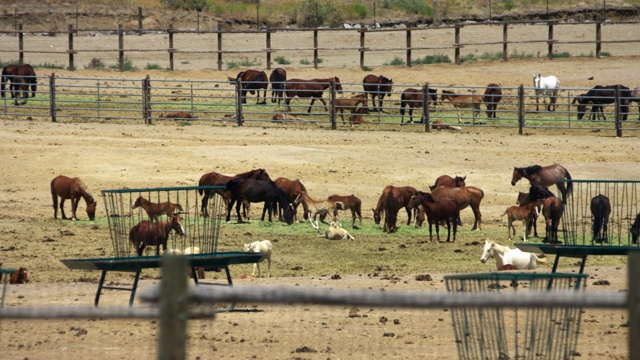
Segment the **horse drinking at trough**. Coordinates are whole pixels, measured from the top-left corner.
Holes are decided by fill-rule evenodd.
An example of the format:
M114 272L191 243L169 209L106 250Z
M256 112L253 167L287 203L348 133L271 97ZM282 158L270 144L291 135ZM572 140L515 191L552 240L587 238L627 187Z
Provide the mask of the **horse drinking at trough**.
M484 93L483 100L486 106L487 110L487 118L497 118L496 114L497 106L502 98L502 90L499 84L491 83L487 85Z
M282 177L280 177L274 180L275 184L280 188L287 197L289 203L293 204L298 195L303 192L306 192L306 188L302 182L298 179L292 180ZM304 202L302 203L304 211L303 215L305 220L307 219L309 208L308 210L307 204ZM297 215L297 209L299 204L293 205L294 217L295 222ZM283 214L284 208L278 206L278 212L280 219Z
M154 222L146 220L141 221L130 229L129 236L129 240L134 246L138 255L141 256L146 246L156 246L156 256L160 255L160 245L163 249L163 253L167 251L167 242L171 231L174 231L181 236L186 234L183 227L182 228L181 220L179 215L172 215L168 220Z
M545 199L543 207L543 214L545 219L546 229L546 233L545 238L542 242L554 244L559 244L560 242L558 239L558 229L560 221L564 211L564 206L561 200L557 197L550 197Z
M555 184L562 195L563 202L566 201L566 195L571 193L573 188L573 182L566 182L566 189L564 182L556 182L557 179L562 179L571 180L571 176L566 168L558 164L552 164L554 165L544 166L536 165L525 167L514 167L511 183L513 187L520 179L524 178L528 179L531 185L539 185L547 188Z
M542 77L541 74L535 75L534 73L533 78L533 85L535 93L536 101L536 112L540 111L539 110L539 96L542 95L543 99L543 104L547 111L555 111L558 93L560 86L560 82L557 77L553 76ZM546 99L548 96L550 100L548 106L546 103Z
M509 265L513 265L519 270L534 270L537 268L537 264L544 264L547 262L546 258L541 258L533 253L524 252L519 249L512 249L507 246L501 245L493 241L485 240L485 243L480 261L484 263L490 258L496 258L496 266L497 270L505 269Z
M269 79L264 71L254 70L247 70L238 73L235 79L230 77L228 77L229 82L233 84L241 83L241 89L242 103L246 104L246 93L248 92L253 95L255 92L257 97L256 104L266 104L266 94L269 83ZM260 100L260 90L263 90L263 98L262 103Z
M280 68L276 68L270 73L269 80L271 84L272 91L272 95L271 102L280 105L281 100L284 100L284 96L285 82L287 78L287 74L285 69Z
M393 80L386 77L382 75L378 76L370 74L364 77L363 82L363 87L365 94L365 102L367 99L367 95L371 96L374 111L383 112L383 100L385 96L391 96L392 88L393 84ZM380 106L376 106L375 98L378 97L379 105Z
M609 198L601 194L599 194L591 199L590 209L593 217L592 238L592 242L602 243L603 242L608 242L607 235L607 230L609 218L611 211L611 206Z
M439 232L440 221L445 223L448 231L447 242L450 242L451 228L451 222L453 222L453 240L455 243L457 230L457 220L459 217L459 212L458 205L455 199L448 197L434 198L432 194L419 191L417 195L413 195L410 200L408 206L415 208L421 205L426 214L429 225L429 229L430 241L433 241L432 236L432 227L435 222L437 239L440 243Z
M473 95L457 94L451 91L446 90L442 90L441 99L443 103L446 99L453 105L457 112L458 118L458 124L462 123L460 112L460 109L472 109L472 113L475 118L480 114L481 110L480 106L483 102L482 96L478 95Z
M297 96L301 98L312 98L307 112L311 114L311 109L315 101L319 100L323 103L325 111L328 111L326 101L322 98L324 90L332 86L339 92L342 92L343 88L338 77L334 77L330 78L314 79L309 80L295 79L290 79L285 82L285 92L286 96L285 103L287 107L287 111L291 113L290 101Z
M404 122L405 108L407 105L409 108L409 119L408 123L413 123L412 115L413 113L413 109L416 108L422 109L423 105L423 93L421 89L409 88L405 89L401 95L401 104L400 113L402 117L401 120L401 126ZM429 88L428 91L428 99L435 109L437 101L437 89ZM424 113L421 118L420 122L424 122L425 114Z
M86 184L80 179L76 177L72 178L62 175L56 177L52 180L50 185L54 211L54 219L57 219L58 203L58 197L60 197L60 202L59 206L63 220L67 218L64 211L64 204L65 200L70 199L71 203L72 216L71 219L77 221L76 211L81 197L85 200L87 216L94 221L97 202L94 199Z
M271 179L265 169L260 168L251 170L250 171L230 176L214 172L207 173L201 176L199 180L198 186L226 186L230 180L240 178L248 178L258 180L271 180ZM227 206L228 206L229 199L228 194L225 194L225 189L208 190L200 189L198 191L200 195L204 195L201 204L201 211L204 217L208 217L208 212L207 208L209 199L213 191L223 197ZM248 210L249 207L247 203L245 210Z
M135 209L139 207L143 208L151 220L152 221L157 221L160 215L166 215L168 218L178 213L182 213L183 209L181 205L176 203L167 202L157 203L153 203L140 195L133 204L132 209Z
M2 98L5 98L5 90L8 83L13 87L14 82L22 84L23 83L31 88L31 96L35 97L37 89L37 81L36 74L32 66L28 64L24 64L22 65L9 65L4 67L0 79L0 94ZM14 93L11 91L11 97L14 98Z
M226 186L231 198L227 208L227 212L226 221L229 222L231 210L235 202L236 205L236 211L238 223L242 223L242 218L240 214L240 206L242 201L255 202L264 202L264 206L261 220L264 220L265 214L268 210L268 221L272 223L272 214L276 204L285 209L283 213L283 218L288 225L293 224L293 209L290 205L287 197L284 193L273 181L269 180L264 181L245 178L230 179Z
M392 185L389 185L384 188L376 206L374 209L372 209L375 224L380 224L382 215L382 213L385 213L385 219L387 219L386 209L389 208L395 209L395 205L400 201L400 206L393 215L393 229L395 232L397 217L397 211L404 206L408 216L407 223L409 226L413 218L412 214L413 208L408 206L411 196L415 195L419 192L415 188L410 186L396 187ZM387 224L385 220L383 228L387 230ZM389 194L391 194L392 201L390 201Z

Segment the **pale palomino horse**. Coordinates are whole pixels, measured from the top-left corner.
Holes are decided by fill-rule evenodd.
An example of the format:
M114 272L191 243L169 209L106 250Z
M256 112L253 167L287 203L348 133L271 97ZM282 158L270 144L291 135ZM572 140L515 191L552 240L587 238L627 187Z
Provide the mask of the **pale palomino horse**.
M485 243L482 256L481 256L480 260L483 264L490 258L496 258L496 267L498 270L505 265L512 265L516 267L520 270L533 270L537 268L537 264L544 264L547 262L546 258L540 258L535 254L521 251L520 249L512 249L507 246L501 245L493 241L485 240Z
M543 97L543 104L547 111L555 111L558 92L560 87L560 82L557 77L553 76L553 75L545 77L541 76L541 74L535 75L534 73L533 78L533 86L535 90L536 100L536 112L540 111L539 110L539 96L542 95ZM549 97L549 105L546 104L546 97ZM551 110L552 104L553 106L553 110Z

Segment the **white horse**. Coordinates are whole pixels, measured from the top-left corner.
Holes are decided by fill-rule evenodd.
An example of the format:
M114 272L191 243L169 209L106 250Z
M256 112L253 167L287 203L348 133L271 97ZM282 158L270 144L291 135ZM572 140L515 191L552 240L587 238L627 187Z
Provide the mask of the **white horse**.
M558 93L560 86L560 82L557 77L553 76L542 77L541 74L537 75L533 74L533 85L535 90L536 98L536 112L539 111L538 105L539 103L539 96L542 95L543 97L543 104L547 111L555 111L556 107L556 102ZM549 97L550 99L549 105L547 107L546 101L546 97ZM553 110L550 109L553 104Z
M512 249L507 246L501 245L493 241L485 240L485 243L482 256L481 256L480 260L483 264L490 258L496 258L496 267L498 270L505 265L512 265L520 270L527 269L532 270L537 268L537 264L544 264L547 262L546 258L540 258L535 254L521 251L520 249Z
M255 275L256 268L258 271L258 277L261 277L260 267L259 263L264 261L266 259L268 263L268 277L271 277L271 257L273 245L269 240L264 240L260 241L256 241L249 244L244 244L244 252L263 253L264 255L258 262L254 263L254 267L253 269L252 276L256 276Z

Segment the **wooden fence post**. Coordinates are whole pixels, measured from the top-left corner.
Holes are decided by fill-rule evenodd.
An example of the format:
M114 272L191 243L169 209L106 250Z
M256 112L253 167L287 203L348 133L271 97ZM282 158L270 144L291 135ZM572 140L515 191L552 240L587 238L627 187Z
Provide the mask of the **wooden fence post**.
M455 48L454 52L455 64L459 65L461 63L460 54L460 30L462 26L458 23L456 25L455 23L454 42L454 48Z
M504 61L508 61L508 25L507 23L503 23L503 59Z
M630 251L628 254L628 275L627 279L628 285L628 317L629 331L628 335L629 343L628 359L640 359L640 342L636 341L640 338L640 284L637 280L640 275L640 252L634 251Z
M267 26L266 33L266 59L267 69L271 71L271 30Z
M171 71L174 71L174 33L173 26L171 26L171 27L168 31L168 35L169 47L168 52L169 50L169 67Z
M601 30L602 23L599 19L596 23L596 49L595 55L598 60L601 56L602 37Z
M361 29L359 30L360 36L360 50L359 48L360 56L360 66L362 69L365 65L364 66L365 54L365 35L366 29Z
M217 56L217 66L219 71L223 70L222 69L222 60L223 62L222 55L222 25L219 21L217 29L217 51L218 49Z
M24 41L23 24L18 24L18 30L19 54L19 58L18 60L19 64L24 64Z
M314 60L313 58L314 68L317 69L318 67L318 31L319 30L315 29L313 31L313 39L314 45L313 54Z
M243 101L242 90L242 81L239 77L236 82L236 117L238 125L238 126L242 126L243 124L243 116L242 105Z
M411 42L412 44L411 37L411 30L407 28L406 33L406 62L408 67L410 68L411 66L411 61L412 51L411 46L412 48Z
M523 84L521 84L518 89L518 134L521 135L523 134L524 122L525 122L524 115L524 88Z
M554 23L549 21L548 26L548 57L549 59L553 59L553 41L554 35L553 36L554 27Z
M162 279L160 287L160 312L158 346L158 360L173 360L186 358L187 322L188 296L188 289L187 278L184 274L188 271L188 261L186 256L169 255L162 257Z
M138 16L137 14L138 22L138 35L140 36L142 35L143 23L142 7L138 7Z
M56 115L56 111L55 90L55 75L56 74L52 73L49 78L49 89L50 105L50 109L49 109L52 122L57 122Z
M422 107L423 113L422 117L425 124L425 132L429 133L430 131L430 125L429 102L429 83L426 83L422 88Z
M330 115L331 129L335 131L337 127L336 122L336 92L335 85L332 81L330 84L330 112L329 117Z
M118 34L119 54L119 70L120 72L124 72L124 35L123 26L122 24L118 24Z
M621 121L622 119L620 92L620 85L616 85L614 93L614 102L615 108L614 106L615 116L615 122L616 136L618 137L622 137L622 125Z
M151 95L150 88L151 88L149 75L147 75L145 79L144 78L142 82L143 100L143 117L146 124L152 124L151 111L151 101L150 97Z
M73 25L69 24L68 27L68 59L69 63L68 64L69 70L75 70L74 57L74 48L73 39L74 41L73 32Z

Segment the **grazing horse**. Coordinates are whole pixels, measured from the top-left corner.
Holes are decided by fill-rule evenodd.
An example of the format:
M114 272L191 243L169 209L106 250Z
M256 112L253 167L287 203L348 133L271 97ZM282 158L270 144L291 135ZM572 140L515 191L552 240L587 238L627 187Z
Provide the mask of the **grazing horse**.
M568 181L565 188L564 182L557 182L558 179L564 179L571 180L571 176L566 168L558 164L546 166L535 165L527 167L514 167L511 183L513 187L523 177L529 180L531 185L540 185L548 188L550 186L556 184L562 196L562 201L566 202L566 195L571 193L573 188L573 183Z
M458 176L452 177L448 175L440 175L436 180L434 186L429 186L431 191L435 190L438 186L453 187L462 187L466 186L465 182L466 176L462 177Z
M173 230L180 235L186 235L183 226L182 228L181 220L179 215L174 215L165 221L153 222L146 220L141 221L130 229L129 236L129 240L134 246L138 255L141 256L146 246L156 246L156 257L160 254L159 250L161 245L163 248L163 252L167 252L167 241L171 231Z
M306 191L306 187L304 185L299 179L293 180L288 179L283 177L280 177L274 180L275 184L279 187L288 198L287 203L293 203L300 193ZM307 219L309 210L307 204L303 202L302 205L303 205L304 213L303 215L305 220ZM297 214L297 209L299 204L293 205L294 216L294 220L296 220ZM278 213L280 218L281 218L285 209L279 206L278 207Z
M611 206L609 198L601 194L599 194L591 199L590 209L593 216L593 223L592 234L593 232L592 242L602 243L603 242L608 242L607 237L607 229L610 213L611 215Z
M448 100L456 109L458 117L458 124L461 124L462 122L460 114L460 109L464 109L469 108L473 110L473 114L477 117L481 111L480 107L483 102L483 97L479 95L471 95L457 94L451 91L446 90L442 90L441 101Z
M485 243L480 261L484 263L490 258L496 258L496 267L498 271L509 269L509 265L515 267L515 270L534 270L537 268L537 264L545 264L548 260L545 258L539 258L536 254L532 253L524 252L519 249L512 249L507 246L501 245L493 241L485 240Z
M272 95L271 102L276 104L276 100L279 106L282 99L284 101L284 96L285 82L287 78L287 74L285 69L280 68L276 68L270 73L269 80L271 84L272 91Z
M378 213L378 218L377 223L379 223L379 213L384 211L385 217L383 227L383 231L389 234L397 231L397 215L399 211L403 206L406 208L405 204L405 200L400 189L396 187L388 186L381 196L377 205ZM376 212L374 209L374 220L376 217ZM410 213L408 221L412 220Z
M90 220L94 221L97 202L94 199L86 184L80 179L76 177L72 178L62 175L56 177L52 180L50 185L54 211L54 219L57 219L58 197L60 197L60 202L59 206L63 220L67 218L64 211L64 203L66 199L71 199L72 220L77 221L76 212L80 198L85 199L87 214Z
M364 106L360 106L362 107L358 107L355 111L352 111L352 115L349 118L349 122L352 127L355 124L361 124L366 122L363 116L363 115L367 115L370 114L368 107Z
M543 104L547 111L555 111L558 92L560 87L560 82L557 77L553 76L542 77L540 73L537 75L533 74L533 86L535 91L536 101L536 112L540 111L539 110L539 96L542 95L543 97ZM549 105L546 104L546 97L549 97ZM552 104L553 106L553 110L551 110Z
M11 82L10 89L14 88L14 82L24 83L31 88L31 96L35 97L37 89L37 81L36 74L32 66L28 64L21 65L9 65L4 67L0 79L0 95L3 99L5 96L6 83ZM11 91L12 99L14 96L13 90Z
M322 96L324 91L331 86L335 87L336 91L342 92L343 88L338 77L334 77L330 78L314 79L309 80L295 79L290 79L285 82L285 92L286 96L285 103L287 107L287 111L291 113L290 101L296 96L303 98L312 98L307 112L311 114L311 109L315 101L319 100L323 103L325 111L328 111L326 103Z
M301 203L306 204L305 207L307 209L307 214L309 221L314 228L319 231L319 226L317 218L320 214L320 221L327 224L324 220L327 214L332 214L336 215L336 207L339 206L337 202L335 202L328 200L317 200L311 197L306 191L302 191L296 198L293 202L293 205L296 206ZM313 211L311 210L313 207ZM324 217L321 215L325 215Z
M412 115L414 108L422 108L423 104L423 94L422 89L408 88L403 91L401 95L401 104L400 113L402 116L401 120L401 124L405 123L404 122L405 107L408 106L409 108L409 119L408 123L413 123ZM429 88L428 90L430 103L435 107L437 102L437 89ZM423 122L425 115L423 114L421 118L420 122Z
M557 197L550 197L545 199L543 209L543 214L545 218L546 230L546 235L543 241L544 243L559 244L560 242L558 239L558 229L560 221L564 211L564 206L561 200Z
M578 95L573 99L572 104L577 104L577 119L581 121L586 113L586 107L589 103L592 105L589 117L590 120L599 120L601 116L606 121L606 116L604 112L604 105L615 103L615 98L616 92L618 92L620 101L620 113L623 120L627 120L630 102L633 96L631 89L621 84L604 86L598 85L591 89L585 94Z
M364 77L363 82L363 88L365 92L365 100L367 95L370 95L372 100L374 111L383 112L383 100L385 96L391 97L393 83L392 79L387 78L383 75L378 76L370 74ZM375 100L376 96L378 97L379 107L376 106L376 102Z
M235 202L236 205L236 212L239 224L243 222L240 213L240 206L242 201L253 202L265 202L261 220L264 220L265 214L268 210L268 221L272 223L272 218L273 210L277 204L284 209L283 216L285 222L289 225L293 224L293 209L290 205L287 197L283 191L271 180L256 180L248 178L238 178L229 180L226 187L231 197L227 210L226 222L229 222L231 210Z
M437 199L445 197L450 197L454 199L458 206L459 212L469 206L472 210L474 214L474 224L471 230L481 230L481 223L482 215L480 209L480 205L484 196L484 192L479 188L471 186L457 187L453 188L444 186L440 186L432 191L432 196ZM457 225L462 226L462 224L459 217L457 219Z
M404 207L407 213L408 217L407 221L407 225L410 225L413 217L412 214L413 208L408 206L409 201L412 196L417 194L418 192L415 188L410 186L397 187L389 185L384 188L382 193L376 206L376 208L372 209L375 224L380 224L381 220L381 215L385 210L385 204L387 201L389 192L393 192L394 194L398 194L397 198L401 199L402 203L402 207ZM395 219L393 225L395 230ZM397 217L397 213L393 216ZM386 223L385 228L386 230Z
M340 115L342 119L343 124L345 123L344 116L344 110L349 110L352 114L358 109L358 105L362 104L366 104L366 94L359 94L349 98L335 98L335 106L336 112L340 111Z
M244 173L237 174L234 176L229 176L214 172L207 173L201 176L199 180L198 186L226 186L231 179L244 178L249 178L259 180L271 180L267 172L263 168L254 169ZM228 206L229 200L228 194L225 194L225 189L207 190L199 189L198 191L200 195L204 195L202 199L201 212L204 217L208 217L208 213L207 209L208 201L213 191L222 196L223 196L226 205Z
M359 198L352 194L344 196L340 195L331 195L326 199L330 202L336 203L333 214L335 220L338 216L338 210L350 210L352 215L352 228L356 229L355 222L357 217L362 227L362 217L361 212L362 202ZM324 222L324 220L327 214L320 214L320 220Z
M230 77L228 79L230 83L235 84L239 82L242 86L241 93L242 99L242 103L246 104L246 93L248 92L252 95L256 92L257 100L256 104L266 104L266 94L269 83L269 79L264 71L254 70L246 70L238 73L235 79ZM260 90L263 90L263 101L260 103Z
M487 85L484 93L483 100L487 108L487 118L497 118L496 113L498 103L502 100L502 90L499 84L491 83Z
M21 77L14 77L14 78L10 86L10 90L12 98L14 98L14 104L17 106L26 104L29 96L29 85L26 79ZM20 99L21 98L24 100L20 101Z
M541 208L544 201L547 197L551 197L556 196L549 189L543 186L537 185L531 185L529 193L519 192L516 202L520 207L525 207L531 203L535 203L538 211L534 212L533 218L526 227L528 230L526 235L530 235L532 227L534 232L534 236L538 238L537 227L537 220L538 216L542 209Z
M12 284L22 284L29 283L28 270L24 267L20 267L19 269L9 275L9 283Z
M635 244L638 242L638 238L640 234L640 212L636 217L633 224L632 225L629 230L632 236L632 243Z
M139 207L143 208L151 220L152 221L157 221L160 215L166 215L168 218L176 214L184 212L181 205L176 203L176 204L170 202L154 203L139 195L131 209L135 209Z
M456 200L451 197L445 196L446 197L435 198L432 194L419 191L417 195L413 195L410 200L408 205L415 208L421 206L426 214L429 225L430 242L432 240L432 227L435 222L436 232L438 242L440 242L439 233L439 225L441 221L446 224L448 231L447 242L450 242L451 228L451 222L453 222L453 240L455 243L457 230L457 220L459 217L459 209Z

